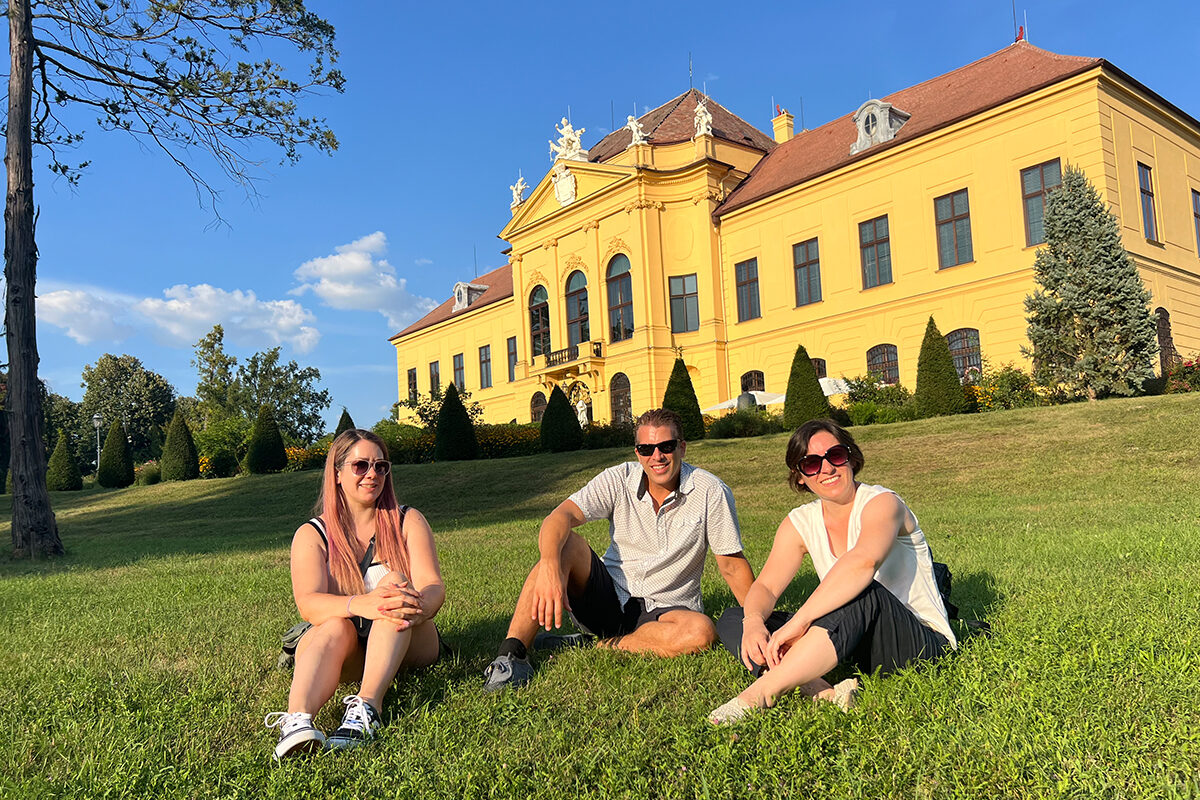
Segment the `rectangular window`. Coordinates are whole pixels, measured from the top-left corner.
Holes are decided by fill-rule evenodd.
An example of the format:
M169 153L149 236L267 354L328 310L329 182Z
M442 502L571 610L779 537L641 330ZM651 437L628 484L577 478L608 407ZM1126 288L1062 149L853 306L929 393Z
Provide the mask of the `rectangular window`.
M1158 241L1156 225L1156 221L1152 175L1152 171L1150 167L1139 162L1138 165L1139 185L1145 239L1156 242Z
M814 238L793 246L796 303L797 307L821 301L820 271L818 245L818 239Z
M465 374L463 353L453 355L453 381L457 389L461 392L465 387Z
M672 333L690 332L698 330L699 323L697 280L696 273L686 275L669 277L670 306Z
M866 289L885 284L892 283L889 230L888 225L888 217L885 215L859 224L863 288Z
M1033 246L1045 242L1044 222L1045 202L1046 194L1052 189L1061 185L1061 165L1058 158L1039 165L1022 170L1020 174L1024 213L1027 246Z
M974 261L969 216L968 191L964 189L935 199L936 230L939 262L940 269Z
M508 381L513 383L516 379L516 369L518 357L517 350L517 342L516 337L509 337L507 340L508 364Z
M735 264L735 272L736 292L739 322L761 317L758 288L757 259L749 259L749 260Z
M1200 255L1200 191L1192 190L1191 195L1194 220L1194 227L1195 231L1198 255Z
M492 387L491 363L490 352L490 345L486 345L479 348L480 384L481 389Z
M440 369L438 360L429 364L430 388L431 397L439 395L441 390L440 379Z
M410 368L407 373L408 394L408 398L410 402L416 403L418 398L417 373L417 368Z
M819 379L827 377L827 368L825 359L817 358L812 358L811 361L816 377Z

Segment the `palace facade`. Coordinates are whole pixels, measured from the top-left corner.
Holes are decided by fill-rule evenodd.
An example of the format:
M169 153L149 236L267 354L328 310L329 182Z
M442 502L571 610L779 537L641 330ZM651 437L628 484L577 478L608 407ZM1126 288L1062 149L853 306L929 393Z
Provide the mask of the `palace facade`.
M703 409L735 397L745 389L783 393L797 344L804 344L821 377L875 374L912 387L927 318L933 315L962 372L982 362L1026 364L1020 349L1027 341L1023 299L1035 289L1031 267L1043 234L1044 198L1068 164L1082 168L1120 221L1124 243L1143 276L1158 316L1162 365L1180 353L1200 352L1200 122L1102 59L1058 55L1020 42L959 69L875 101L816 129L794 133L792 114L780 110L770 137L693 89L583 149L579 135L564 118L552 170L526 196L523 182L513 187L512 219L499 234L510 245L507 264L454 287L454 296L390 339L396 350L401 400L453 381L483 405L486 422L538 420L552 386L559 385L598 422L633 415L660 403L677 351L683 354Z

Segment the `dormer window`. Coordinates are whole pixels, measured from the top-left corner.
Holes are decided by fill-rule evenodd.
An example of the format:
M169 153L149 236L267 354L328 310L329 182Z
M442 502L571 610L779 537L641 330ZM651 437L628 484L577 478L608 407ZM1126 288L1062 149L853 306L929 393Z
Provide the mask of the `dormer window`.
M858 131L857 141L850 148L851 156L873 146L891 140L911 115L894 107L889 103L876 100L868 100L856 112L853 118Z
M460 281L454 285L454 303L452 311L456 312L467 308L487 290L487 286Z

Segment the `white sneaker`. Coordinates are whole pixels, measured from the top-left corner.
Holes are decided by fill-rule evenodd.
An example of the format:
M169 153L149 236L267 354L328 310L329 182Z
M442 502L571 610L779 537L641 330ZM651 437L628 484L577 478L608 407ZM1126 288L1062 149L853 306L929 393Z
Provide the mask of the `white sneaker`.
M279 727L279 741L274 750L275 759L279 759L319 750L324 746L326 739L323 733L312 725L312 715L304 712L273 712L266 715L263 722L268 728Z
M375 732L382 726L378 713L372 706L357 695L349 695L342 700L346 707L341 725L329 738L328 745L331 749L352 749L374 738Z
M714 725L722 725L740 722L747 718L752 713L758 711L758 707L749 704L736 696L709 713L707 720Z

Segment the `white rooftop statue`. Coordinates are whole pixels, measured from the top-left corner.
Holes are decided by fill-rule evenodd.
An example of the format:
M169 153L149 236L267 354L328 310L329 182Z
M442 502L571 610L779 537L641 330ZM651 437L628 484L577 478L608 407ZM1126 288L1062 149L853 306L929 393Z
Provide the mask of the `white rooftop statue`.
M630 146L646 143L647 139L644 131L641 125L634 116L630 115L627 118L627 123L625 127L629 129L631 133L631 139Z
M712 134L712 114L708 111L704 98L697 103L694 113L695 136L697 137Z
M512 207L520 206L524 200L524 194L529 188L523 177L520 174L517 183L509 186L512 196Z
M585 128L574 129L567 118L563 117L556 129L560 136L558 142L549 142L551 152L556 159L579 160L586 160L588 151L582 148L581 137L586 130Z

